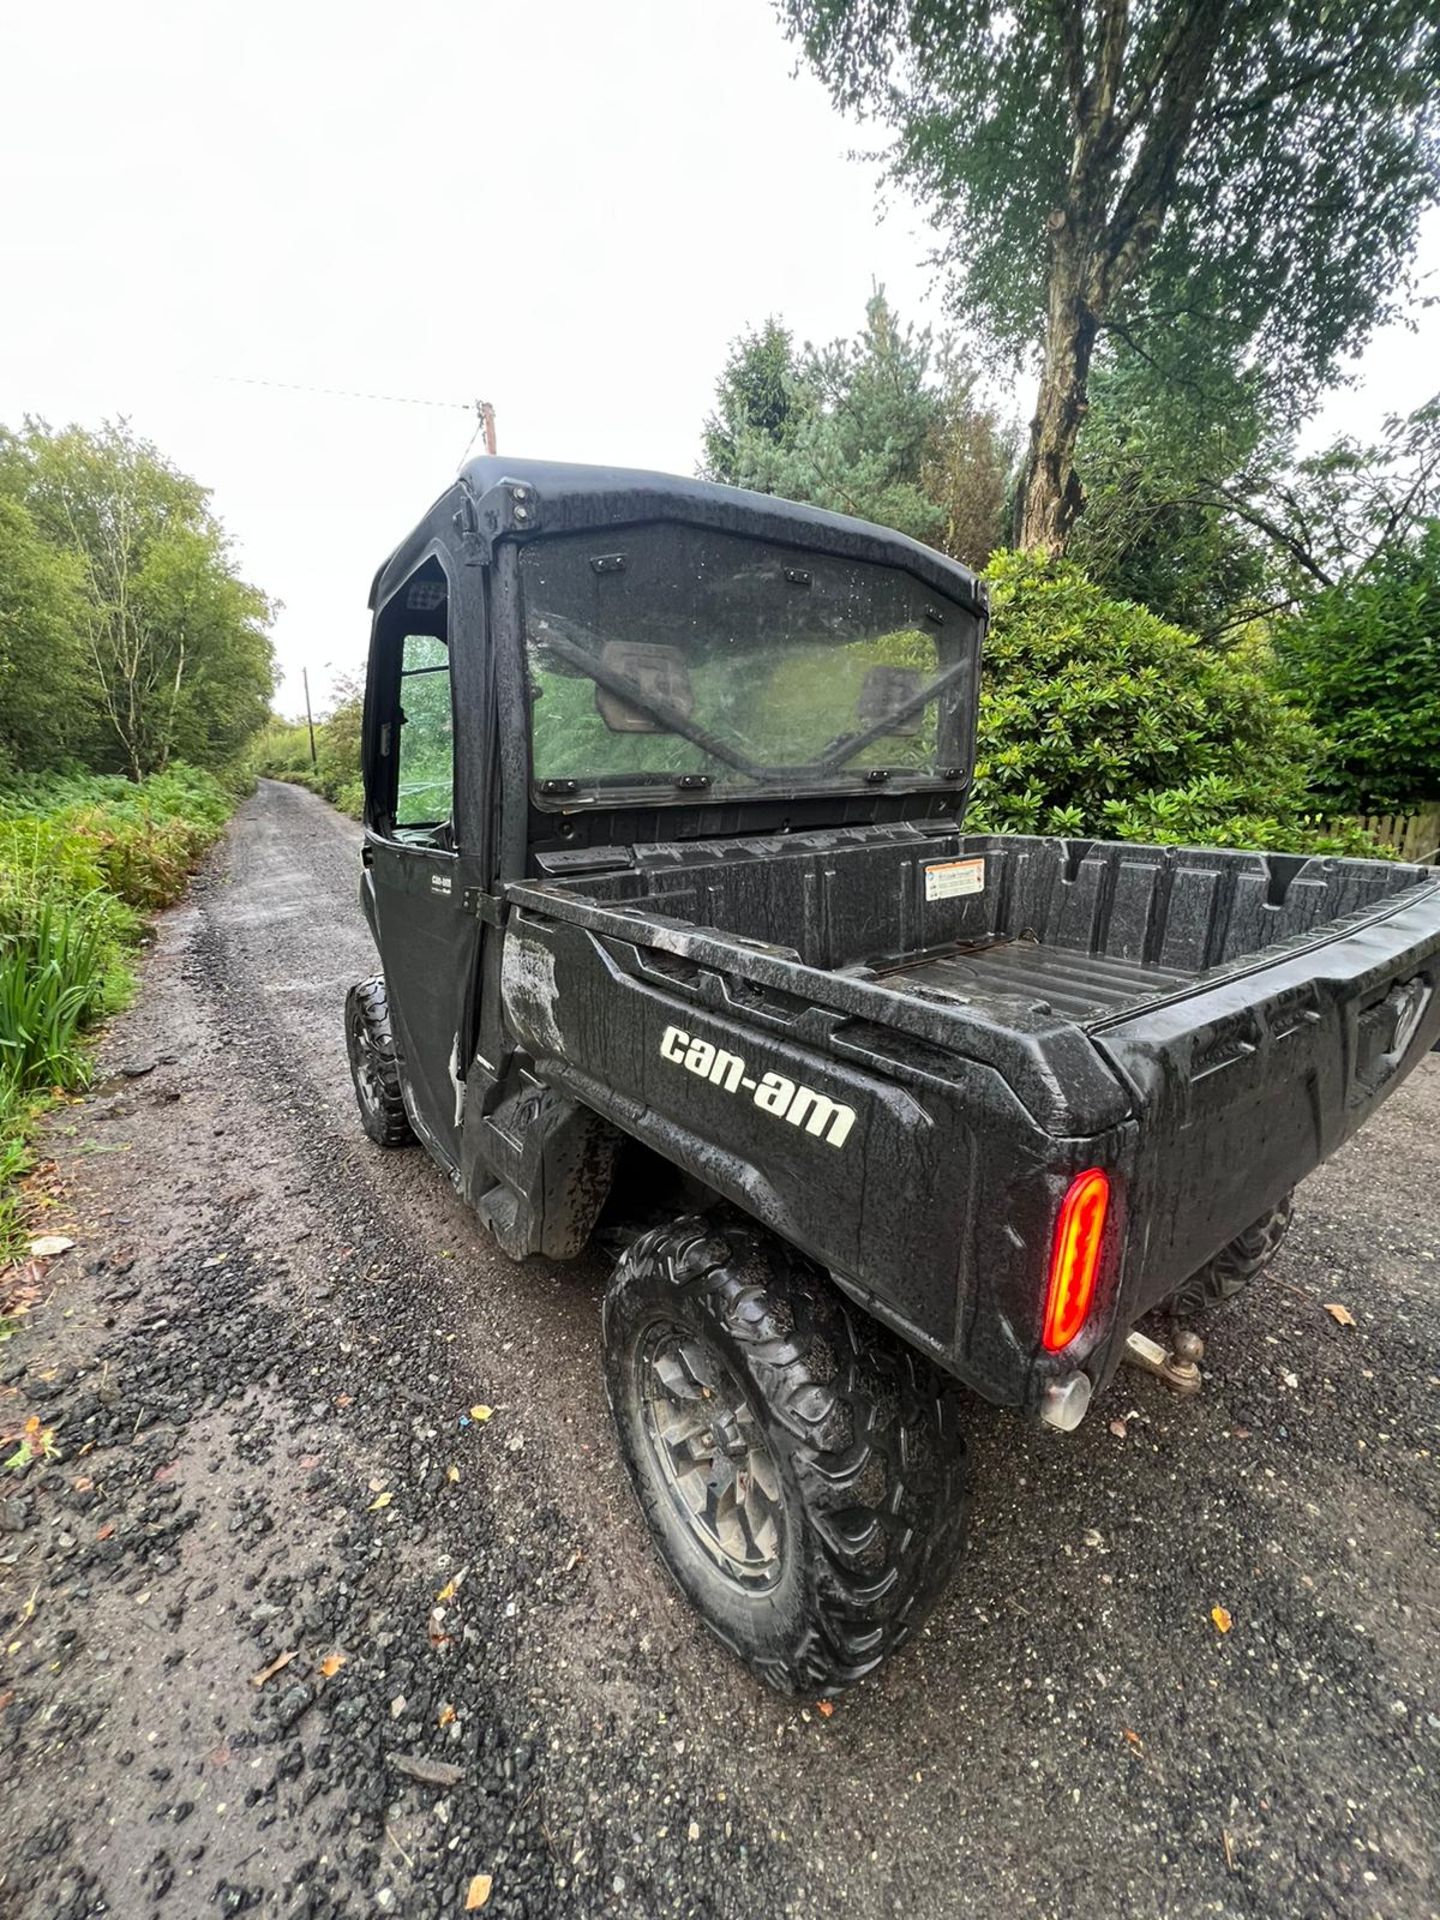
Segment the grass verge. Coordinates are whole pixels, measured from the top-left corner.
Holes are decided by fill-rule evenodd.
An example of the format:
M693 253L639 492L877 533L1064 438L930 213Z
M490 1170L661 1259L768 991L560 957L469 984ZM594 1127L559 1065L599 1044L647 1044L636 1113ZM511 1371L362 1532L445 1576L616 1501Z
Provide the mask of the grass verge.
M178 900L199 859L220 833L234 803L234 793L211 775L180 765L136 785L116 776L48 775L0 788L0 1269L26 1250L20 1181L30 1164L29 1143L39 1114L52 1099L88 1086L92 1068L89 1038L96 1023L123 1006L134 988L130 957L143 932L146 914ZM0 1298L0 1340L12 1330Z

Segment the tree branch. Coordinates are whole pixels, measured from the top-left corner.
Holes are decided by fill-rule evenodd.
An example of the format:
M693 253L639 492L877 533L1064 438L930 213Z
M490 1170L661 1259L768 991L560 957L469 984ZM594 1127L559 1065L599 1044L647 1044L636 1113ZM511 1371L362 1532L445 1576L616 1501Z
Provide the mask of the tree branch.
M1096 59L1096 97L1093 116L1105 145L1109 147L1115 107L1128 43L1128 0L1101 0Z
M1191 29L1197 6L1192 4L1178 7L1169 27L1149 66L1139 82L1128 110L1115 124L1114 138L1117 151L1121 150L1144 118L1158 90L1168 77L1173 60Z
M1104 240L1097 269L1097 310L1102 310L1135 275L1156 240L1172 200L1180 167L1191 139L1199 103L1209 79L1232 0L1195 0L1191 21L1116 208Z
M1295 93L1307 89L1316 82L1353 64L1354 50L1347 49L1344 53L1332 59L1313 62L1305 68L1251 93L1218 102L1202 116L1202 124L1206 126L1227 123L1251 113L1266 111Z
M1078 134L1083 126L1085 82L1084 55L1084 26L1081 0L1053 0L1056 22L1058 26L1074 131Z
M1252 504L1245 495L1231 488L1220 487L1215 490L1217 499L1244 521L1263 533L1291 556L1302 569L1325 588L1333 587L1336 582L1292 534Z
M1106 323L1107 329L1123 341L1129 350L1153 369L1168 386L1188 391L1203 401L1208 395L1203 382L1184 372L1162 363L1134 337L1124 323L1112 320Z

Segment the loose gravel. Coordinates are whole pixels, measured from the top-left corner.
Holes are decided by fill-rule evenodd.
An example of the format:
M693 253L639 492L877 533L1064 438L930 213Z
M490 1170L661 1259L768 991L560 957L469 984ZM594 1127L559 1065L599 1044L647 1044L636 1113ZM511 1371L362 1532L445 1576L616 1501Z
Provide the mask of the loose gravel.
M0 1917L24 1920L119 1916L459 1914L488 1887L486 1916L1058 1915L1295 1915L1418 1920L1440 1913L1440 1489L1435 1456L1440 1389L1440 1057L1426 1063L1366 1131L1301 1190L1293 1235L1266 1279L1209 1329L1206 1391L1192 1403L1127 1374L1075 1436L1053 1436L976 1405L973 1545L945 1600L916 1644L828 1715L761 1690L695 1624L654 1560L614 1458L596 1356L603 1262L508 1264L420 1152L380 1153L360 1133L343 1059L345 988L375 964L355 899L357 831L304 792L262 784L185 905L161 919L140 999L107 1040L103 1081L51 1129L67 1192L51 1223L78 1243L51 1271L55 1296L0 1353L0 1426L53 1425L59 1458L0 1478Z

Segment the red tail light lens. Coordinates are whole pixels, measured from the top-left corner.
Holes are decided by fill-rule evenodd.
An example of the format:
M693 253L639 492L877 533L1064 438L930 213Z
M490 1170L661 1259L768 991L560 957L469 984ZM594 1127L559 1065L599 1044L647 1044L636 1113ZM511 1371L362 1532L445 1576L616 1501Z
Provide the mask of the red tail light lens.
M1061 1351L1079 1334L1090 1312L1097 1278L1101 1243L1109 1203L1110 1180L1102 1169L1090 1169L1075 1176L1062 1202L1055 1229L1044 1320L1043 1344L1051 1353Z

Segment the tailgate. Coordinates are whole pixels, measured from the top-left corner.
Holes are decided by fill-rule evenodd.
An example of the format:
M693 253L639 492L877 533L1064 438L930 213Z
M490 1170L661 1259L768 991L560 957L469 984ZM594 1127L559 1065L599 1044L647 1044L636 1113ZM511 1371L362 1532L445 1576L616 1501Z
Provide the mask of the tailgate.
M1157 1302L1271 1206L1355 1131L1440 1038L1440 893L1439 882L1408 893L1404 904L1315 944L1260 960L1246 971L1091 1030L1094 1044L1132 1088L1141 1120L1140 1158L1131 1187L1130 1217L1140 1238L1129 1251L1125 1309L1130 1319Z

